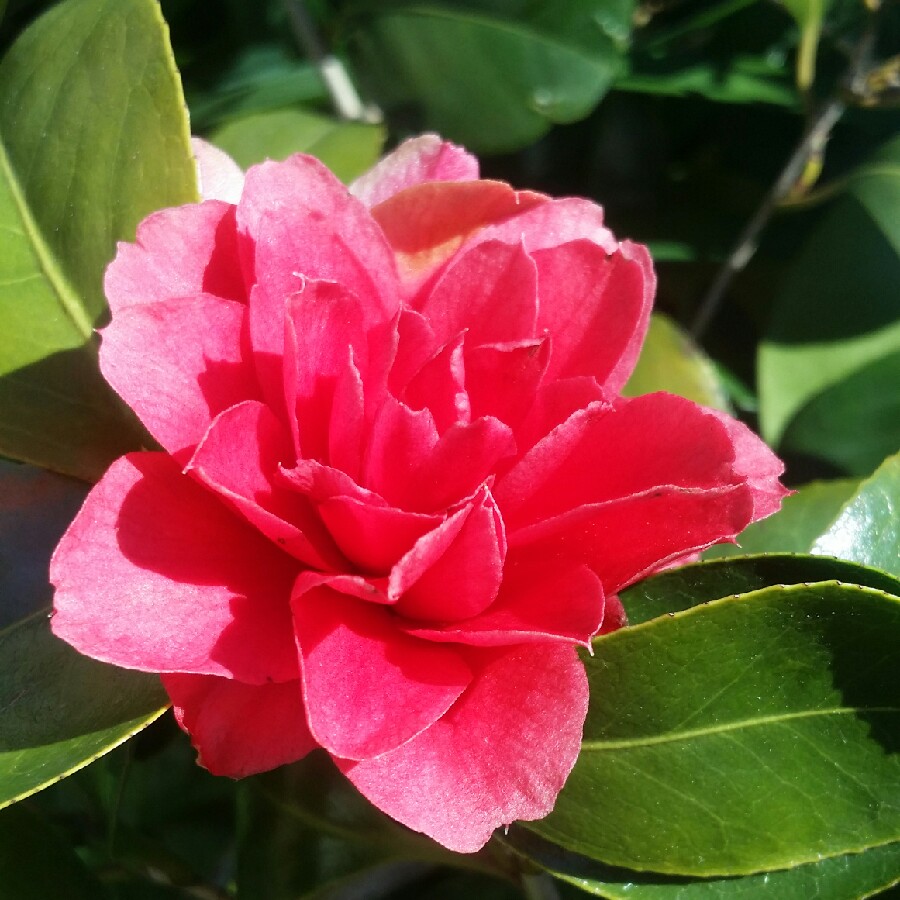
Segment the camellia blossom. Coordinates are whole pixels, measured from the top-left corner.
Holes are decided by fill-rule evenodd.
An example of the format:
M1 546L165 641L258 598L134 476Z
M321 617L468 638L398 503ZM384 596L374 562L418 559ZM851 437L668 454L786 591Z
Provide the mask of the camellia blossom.
M584 199L555 199L478 178L477 161L463 150L427 135L404 144L347 190L318 160L302 155L249 168L242 186L227 178L235 203L216 199L152 214L138 229L136 243L121 245L104 281L113 319L102 334L102 373L163 448L118 459L92 491L53 556L54 632L87 655L121 666L160 673L177 715L210 772L238 778L286 764L321 746L365 797L394 818L457 851L475 851L502 824L545 816L576 761L588 700L587 678L576 649L624 621L617 591L738 532L778 508L782 465L752 432L727 416L671 394L620 397L645 335L655 285L647 249L613 237L596 205Z

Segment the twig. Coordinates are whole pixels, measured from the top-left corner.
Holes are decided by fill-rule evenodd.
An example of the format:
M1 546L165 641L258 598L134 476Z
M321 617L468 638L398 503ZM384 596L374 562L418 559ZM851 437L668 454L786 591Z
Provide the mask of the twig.
M292 31L298 43L317 69L328 92L335 111L340 118L351 121L378 122L382 119L381 112L376 107L363 103L342 62L335 56L326 50L321 40L317 29L302 0L283 0Z

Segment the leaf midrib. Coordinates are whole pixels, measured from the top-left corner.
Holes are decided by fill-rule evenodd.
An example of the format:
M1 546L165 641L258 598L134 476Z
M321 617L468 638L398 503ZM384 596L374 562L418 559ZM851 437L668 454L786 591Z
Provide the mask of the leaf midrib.
M69 283L44 239L37 224L31 214L22 189L11 165L5 144L0 136L0 174L8 184L24 234L31 247L42 274L56 296L62 309L80 336L86 341L92 337L93 324L81 304L77 294Z
M764 716L728 723L653 736L620 740L590 740L582 742L582 752L602 752L611 750L634 749L717 735L740 730L768 725L777 725L796 720L823 716L879 713L900 714L900 707L837 707Z

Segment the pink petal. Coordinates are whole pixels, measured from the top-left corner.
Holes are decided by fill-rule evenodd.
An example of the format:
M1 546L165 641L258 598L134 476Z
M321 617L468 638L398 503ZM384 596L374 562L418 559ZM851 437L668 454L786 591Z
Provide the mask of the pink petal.
M294 680L278 684L252 685L213 676L174 674L162 675L163 684L172 700L175 716L180 726L188 733L199 755L197 762L215 775L240 778L266 771L300 759L317 746L307 728L299 680Z
M136 305L119 310L102 334L100 365L104 376L166 450L174 454L192 447L201 439L215 416L234 404L258 397L259 391L252 365L243 359L241 334L246 308L243 304L202 294L152 304Z
M359 762L337 760L339 766L362 793L387 814L457 852L475 852L486 843L494 829L517 820L537 820L549 812L577 757L588 700L588 686L583 667L572 647L530 645L490 655L490 660L458 702L430 728L398 749L375 758Z
M533 402L523 421L515 430L517 446L521 456L543 438L577 412L591 405L610 406L607 395L600 387L595 378L588 376L579 376L542 384L535 395Z
M725 428L734 446L736 458L734 464L735 475L744 478L751 489L754 505L751 521L756 521L772 514L780 508L783 498L793 492L782 486L778 480L784 471L784 464L753 431L744 424L722 412L708 408L706 412L716 417Z
M401 396L406 386L412 378L433 356L439 348L429 323L422 315L404 306L398 318L397 329L398 337L397 352L389 376L389 387L395 396Z
M379 505L352 497L338 496L320 503L319 513L335 541L349 560L364 571L372 574L387 575L392 567L413 545L418 539L441 523L442 517L409 512L385 505Z
M191 137L191 147L196 165L199 191L204 200L216 199L237 205L243 189L244 173L234 160L221 149L197 137Z
M308 281L287 300L287 330L284 365L285 389L289 415L298 428L299 451L304 458L328 462L329 435L334 394L337 382L346 377L347 367L357 367L364 379L368 366L368 354L364 312L358 297L341 285L323 281Z
M496 495L511 533L525 523L538 521L584 505L641 493L655 487L670 485L693 489L706 489L739 483L741 477L734 469L734 449L727 431L716 417L687 399L660 393L620 401L615 409L596 403L574 414L527 453L497 485Z
M548 339L536 339L522 342L485 345L468 350L465 357L466 387L471 404L473 417L493 416L516 430L532 407L549 359L550 343ZM528 449L518 446L518 450Z
M609 255L605 249L587 240L577 240L552 248L535 251L533 255L538 271L538 291L541 298L538 331L546 329L552 336L553 348L547 378L552 379L583 375L593 376L609 393L617 393L627 380L636 362L648 325L655 283L648 256L646 267L619 252ZM636 251L646 255L644 247Z
M498 220L478 234L477 241L499 240L509 244L523 243L528 252L538 251L581 239L590 241L610 254L616 251L619 246L614 236L604 225L602 208L590 201L582 198L549 199L543 203L523 205L515 215L503 220Z
M409 297L425 282L454 254L465 240L490 224L519 214L530 207L548 202L546 197L532 193L515 191L501 182L482 181L431 183L421 184L396 194L372 209L372 215L381 227L396 255L401 278Z
M437 430L441 433L457 422L467 424L471 419L469 401L465 388L464 335L460 334L445 345L435 356L424 365L409 382L401 397L404 403L414 410L428 409L432 414Z
M407 140L377 163L371 170L352 183L349 188L350 192L368 206L374 206L405 189L425 182L444 181L472 181L479 177L479 168L477 159L462 148L451 143L443 141L436 134L427 134Z
M606 595L614 594L643 577L666 568L686 554L705 549L715 543L732 539L749 523L753 505L750 489L742 484L709 488L659 487L621 499L586 505L510 533L510 549L555 561L556 565L587 565L600 577Z
M116 257L107 269L104 282L104 290L114 315L128 306L191 296L204 293L243 302L247 296L238 258L234 206L218 201L208 201L203 203L162 210L147 217L138 225L135 243L119 243Z
M301 674L310 730L318 742L333 754L346 758L359 759L377 755L402 745L442 716L471 681L471 671L455 651L405 635L399 630L386 609L320 586L295 595L292 603L301 662Z
M586 566L560 566L558 560L528 553L512 555L507 562L499 595L494 603L481 614L467 620L438 627L406 626L409 633L429 640L456 642L479 646L499 646L512 644L554 641L570 644L577 643L589 648L591 637L597 633L605 619L604 595L599 578Z
M51 563L51 580L56 588L52 626L54 633L89 656L124 667L154 672L181 672L224 676L255 684L297 678L297 658L292 639L289 597L298 564L243 522L162 453L134 453L117 460L93 490L57 548Z
M280 467L293 465L294 453L289 434L268 407L257 401L246 401L227 410L216 418L203 438L185 470L219 495L247 521L286 552L308 565L323 569L335 568L346 564L324 527L313 506L307 498L286 486L279 476Z
M389 321L398 310L399 294L393 254L365 207L318 161L308 156L296 155L281 163L268 162L249 168L237 214L241 261L249 282L257 284L251 299L251 331L255 352L280 357L284 349L284 300L302 288L305 279L335 281L357 296L366 311L367 321Z
M398 563L390 574L388 594L399 598L395 607L398 613L409 618L435 622L450 622L468 618L484 611L494 600L500 587L506 550L506 542L502 520L489 491L483 488L472 501L432 531L424 535Z
M468 346L525 339L534 337L537 312L537 268L521 245L508 245L494 241L482 243L470 251L461 254L449 264L434 286L418 303L418 311L428 319L439 345L465 329Z

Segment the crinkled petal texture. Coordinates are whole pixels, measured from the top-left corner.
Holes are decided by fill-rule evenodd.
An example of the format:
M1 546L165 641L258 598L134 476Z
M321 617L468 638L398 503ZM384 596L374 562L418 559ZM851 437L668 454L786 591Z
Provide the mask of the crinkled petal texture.
M744 425L674 395L620 398L643 341L655 287L646 249L613 238L597 206L583 199L555 200L478 178L477 161L463 150L428 134L402 146L347 190L319 163L304 155L251 168L243 179L201 144L200 171L225 167L228 184L203 203L154 213L139 227L135 244L122 244L105 280L113 320L103 333L101 370L163 448L119 459L95 487L53 557L54 632L86 654L118 665L162 673L179 723L192 737L202 763L214 773L239 777L273 768L322 747L373 804L458 852L477 851L497 826L547 814L576 760L588 700L585 674L575 648L625 623L617 592L638 579L733 536L779 506L781 464Z

